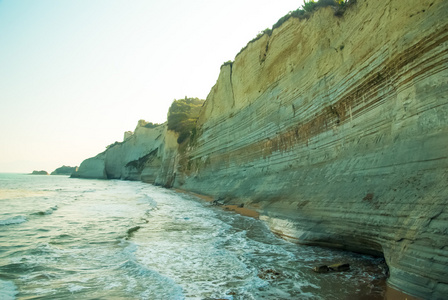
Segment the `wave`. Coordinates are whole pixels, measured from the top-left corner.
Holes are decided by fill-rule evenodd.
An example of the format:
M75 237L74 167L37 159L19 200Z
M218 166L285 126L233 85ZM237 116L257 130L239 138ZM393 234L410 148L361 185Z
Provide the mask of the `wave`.
M15 285L12 281L8 281L0 280L0 299L7 300L12 300L16 298L15 296L18 294L17 288Z
M68 290L73 294L74 292L78 292L84 289L86 289L86 287L74 284L70 284L68 287Z
M158 208L157 207L158 204L152 197L148 195L144 195L141 200L145 203L149 205L150 207L149 211L150 210L154 210Z
M3 220L0 220L0 226L4 226L9 225L19 224L23 223L27 221L26 217L22 215L19 215L17 216Z
M48 209L44 211L41 211L30 214L33 215L41 215L41 216L45 215L49 215L53 213L53 211L57 210L58 208L58 206L56 205L52 207L51 207Z
M176 283L173 279L162 274L150 268L139 262L135 254L138 248L137 244L130 242L125 242L129 244L123 249L123 253L127 259L127 260L118 266L117 269L126 270L126 274L130 274L135 278L146 279L143 281L152 283L145 286L145 291L139 295L146 299L185 299L182 286ZM132 292L133 286L129 286L125 289Z

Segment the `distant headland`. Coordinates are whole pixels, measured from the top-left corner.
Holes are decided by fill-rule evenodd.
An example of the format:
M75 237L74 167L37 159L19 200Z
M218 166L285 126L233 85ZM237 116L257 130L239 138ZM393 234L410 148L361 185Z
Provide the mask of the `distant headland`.
M71 175L78 170L78 167L77 166L73 167L63 165L63 166L56 169L50 174L47 171L43 170L37 171L39 170L35 170L29 175L66 175L70 176Z
M35 170L29 175L48 175L50 174L46 171L42 170L39 171Z
M56 169L52 172L51 171L51 175L72 175L72 173L76 172L78 168L77 166L73 167L63 165L63 166Z

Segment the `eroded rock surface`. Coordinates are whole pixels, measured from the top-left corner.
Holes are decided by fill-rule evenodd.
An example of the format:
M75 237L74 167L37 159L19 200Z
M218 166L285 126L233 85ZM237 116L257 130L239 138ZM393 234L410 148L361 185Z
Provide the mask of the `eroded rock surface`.
M107 147L107 150L92 158L86 159L71 177L109 179L140 180L151 183L155 183L157 178L160 177L162 166L166 169L170 170L170 177L173 172L173 168L170 169L165 162L166 158L170 153L169 149L173 146L172 140L174 139L175 149L177 151L176 134L171 132L167 132L167 126L164 124L152 127L144 127L140 120L134 132L127 132L124 142L117 142ZM167 180L164 176L163 179L159 179L162 183Z

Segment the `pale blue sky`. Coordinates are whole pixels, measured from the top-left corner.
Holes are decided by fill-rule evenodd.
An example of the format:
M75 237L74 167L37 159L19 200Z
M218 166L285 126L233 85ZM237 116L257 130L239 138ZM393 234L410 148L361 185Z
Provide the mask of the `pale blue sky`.
M134 129L139 119L160 123L165 121L168 108L172 101L186 96L205 98L217 79L221 63L232 59L260 31L273 25L279 18L304 4L301 0L215 0L48 0L0 0L0 172L30 172L36 169L51 171L62 165L78 165L85 159L103 151L108 144L122 140L123 132Z

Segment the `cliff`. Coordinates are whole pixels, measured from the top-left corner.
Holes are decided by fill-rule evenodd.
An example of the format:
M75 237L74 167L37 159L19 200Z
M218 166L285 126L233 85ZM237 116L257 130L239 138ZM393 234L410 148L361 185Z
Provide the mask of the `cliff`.
M168 132L166 124L158 125L149 124L153 126L149 126L141 119L132 135L128 131L123 142L116 142L108 146L105 151L92 158L87 159L82 162L77 172L73 173L71 177L80 178L113 179L136 180L142 180L153 183L155 180L155 175L162 165L162 161L168 151L170 144L170 136L177 138L176 134Z
M306 19L290 18L280 27L252 42L236 57L233 63L225 64L200 113L194 135L178 146L175 133L162 126L159 139L147 138L140 148L127 142L101 153L107 178L139 179L166 186L173 186L222 199L225 203L240 204L256 209L274 231L299 243L328 246L384 256L390 270L389 284L416 296L428 299L442 299L448 295L448 159L446 152L448 137L448 2L441 0L413 0L377 1L359 0L348 8L342 17L336 17L332 7L323 7ZM130 168L131 161L138 167ZM139 155L129 155L136 150Z
M63 165L63 166L56 169L52 172L51 171L51 175L70 175L75 172L79 168L77 167L72 167Z

